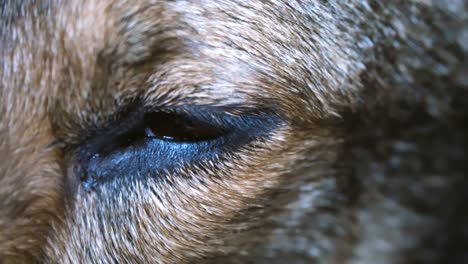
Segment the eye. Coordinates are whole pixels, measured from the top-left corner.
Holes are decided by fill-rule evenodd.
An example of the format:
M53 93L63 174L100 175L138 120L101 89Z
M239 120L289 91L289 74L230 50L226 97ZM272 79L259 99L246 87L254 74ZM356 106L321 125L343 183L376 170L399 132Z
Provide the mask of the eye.
M186 111L165 110L167 111L161 111L147 112L141 115L131 115L123 124L120 128L118 127L112 131L108 137L103 140L102 147L96 152L101 156L105 156L116 151L137 146L146 142L153 140L185 144L196 143L215 140L229 133L229 128L220 122L216 122L220 118L218 113L209 113L203 114L197 111L191 113Z
M279 124L280 119L276 116L266 112L242 112L235 115L215 108L197 106L180 109L168 109L157 111L133 112L106 128L100 130L79 147L77 152L79 167L77 174L85 189L94 189L100 183L113 180L117 177L127 181L137 177L163 178L171 171L195 164L202 164L208 161L212 163L218 161L221 156L236 152L239 147L268 136L271 131Z
M149 138L157 138L170 141L179 142L193 142L213 140L221 136L226 133L226 129L208 123L200 119L191 119L184 115L173 112L152 112L144 115L145 135Z

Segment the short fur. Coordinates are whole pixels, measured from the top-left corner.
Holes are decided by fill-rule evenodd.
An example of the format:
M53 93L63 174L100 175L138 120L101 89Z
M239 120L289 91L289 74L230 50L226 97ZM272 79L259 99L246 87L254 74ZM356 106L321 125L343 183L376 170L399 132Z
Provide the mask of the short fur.
M468 181L465 176L467 140L468 79L468 4L464 0L418 1L351 0L347 1L241 1L159 1L87 0L81 1L7 0L0 3L1 62L0 75L0 263L191 263L195 262L234 263L463 263L468 257L468 213L464 205L468 195ZM282 120L268 138L253 141L217 159L189 165L163 176L166 180L117 177L89 192L84 189L74 169L79 163L78 150L93 134L122 119L124 110L133 104L154 109L190 105L245 109L272 109Z

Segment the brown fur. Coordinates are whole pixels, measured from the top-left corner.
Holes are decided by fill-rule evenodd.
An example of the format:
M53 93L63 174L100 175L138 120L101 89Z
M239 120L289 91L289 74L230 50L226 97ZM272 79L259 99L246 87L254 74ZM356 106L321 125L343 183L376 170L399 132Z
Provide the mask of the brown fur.
M419 212L414 205L427 199L416 194L405 200L409 186L445 197L456 189L451 206L457 207L465 194L454 186L468 186L458 165L464 160L463 152L465 141L461 126L466 117L456 112L467 110L465 103L456 101L456 96L466 96L466 80L457 73L467 60L463 46L429 26L419 37L420 28L413 30L405 15L419 17L415 10L431 12L428 21L447 11L423 2L379 4L373 1L211 1L159 1L87 0L83 1L24 1L15 7L15 1L5 1L2 26L0 123L0 260L5 263L32 262L61 263L187 263L197 261L265 262L298 261L377 263L437 260L446 253L449 242L428 246L421 241L434 236L427 228L441 233L448 228L439 213L440 204L431 203ZM153 109L190 105L210 105L235 114L252 109L272 109L283 121L268 138L251 142L220 158L180 168L166 177L167 181L152 179L128 181L120 178L102 184L89 193L83 189L74 169L80 163L76 150L97 132L125 119L125 109L135 103ZM434 85L430 87L418 72L399 59L420 57L417 52L409 48L413 38L418 45L428 36L435 33L433 48L449 59L453 57L445 43L456 50L455 63L444 77L432 72ZM445 158L437 169L426 165L440 159L433 156L425 159L424 153L431 152L428 142L419 141L421 134L408 135L403 131L425 127L417 121L429 112L432 133L422 134L441 146ZM453 141L444 142L443 119L453 128ZM450 84L452 90L441 92L449 102L439 99L439 91ZM431 48L423 48L420 55L432 58ZM399 47L388 47L390 38L400 42ZM392 172L392 158L401 160ZM461 156L445 156L461 149ZM463 254L464 248L451 255Z

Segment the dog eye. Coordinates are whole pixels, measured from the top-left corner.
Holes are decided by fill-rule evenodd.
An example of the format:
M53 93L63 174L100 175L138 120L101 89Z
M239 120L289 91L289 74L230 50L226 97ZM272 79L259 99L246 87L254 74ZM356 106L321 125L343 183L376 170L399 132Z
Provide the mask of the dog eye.
M215 108L201 107L192 107L190 108L130 113L125 118L118 120L107 128L99 131L78 148L77 154L78 170L77 174L80 181L86 190L94 189L102 182L111 181L116 178L126 180L138 177L142 178L147 177L157 178L164 177L181 168L196 164L201 167L207 160L212 164L220 161L220 157L237 151L239 147L268 136L271 131L280 123L280 119L272 114L260 112L246 112L234 115Z
M176 144L194 144L206 141L212 141L224 136L229 132L230 128L220 120L219 114L207 113L204 114L197 111L192 113L185 111L175 112L177 111L155 111L153 112L148 112L136 117L132 116L122 123L125 125L121 128L117 128L118 132L111 132L99 145L103 146L96 152L101 156L105 156L117 151L136 147L143 144L147 144L152 141L161 141ZM126 127L125 124L131 124Z
M144 131L147 138L157 138L159 139L177 142L193 142L213 140L223 135L227 131L224 129L200 120L193 120L183 115L172 112L153 112L145 114L144 121L145 126Z

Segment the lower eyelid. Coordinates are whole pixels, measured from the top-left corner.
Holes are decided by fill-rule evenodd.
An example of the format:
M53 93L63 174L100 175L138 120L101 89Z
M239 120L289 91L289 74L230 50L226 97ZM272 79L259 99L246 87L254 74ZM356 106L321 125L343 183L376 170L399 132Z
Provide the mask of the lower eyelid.
M191 163L195 161L201 161L210 159L212 155L221 153L217 151L216 143L202 142L194 143L183 143L167 141L157 138L152 139L146 139L144 143L137 146L133 146L128 149L118 151L106 156L99 155L95 155L84 164L83 173L80 177L84 188L88 191L95 188L99 183L111 180L118 175L118 177L137 177L134 175L152 175L155 177L165 174L164 172L172 170L187 163Z

